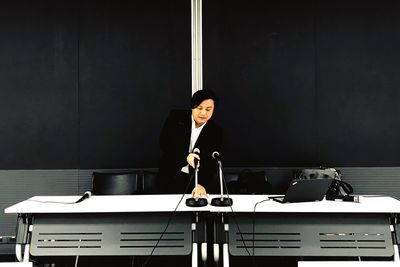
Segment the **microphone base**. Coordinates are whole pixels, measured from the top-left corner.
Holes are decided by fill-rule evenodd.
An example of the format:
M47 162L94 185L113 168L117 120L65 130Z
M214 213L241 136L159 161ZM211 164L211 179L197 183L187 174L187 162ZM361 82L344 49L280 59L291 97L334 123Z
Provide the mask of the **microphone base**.
M186 200L186 206L191 207L203 207L208 205L208 203L207 199L201 198L195 199L197 198L189 198L187 199Z
M223 207L232 206L233 202L234 201L230 198L228 198L222 197L224 198L218 197L212 199L211 204L212 206L216 206Z

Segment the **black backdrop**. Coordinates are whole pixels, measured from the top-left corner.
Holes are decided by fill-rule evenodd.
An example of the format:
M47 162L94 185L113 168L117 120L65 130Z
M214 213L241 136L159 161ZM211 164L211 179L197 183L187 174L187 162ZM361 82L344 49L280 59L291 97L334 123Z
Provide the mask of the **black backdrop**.
M113 168L136 167L156 167L159 158L158 134L170 108L186 108L191 95L190 44L190 2L185 0L173 1L26 1L8 1L0 4L0 88L1 92L0 105L0 131L1 169Z
M205 86L218 88L222 97L221 119L224 123L227 136L224 148L225 160L233 165L271 166L399 166L400 134L399 118L400 82L398 73L400 58L400 19L396 12L400 9L399 1L252 1L242 4L225 1L206 1L204 24Z
M235 4L224 0L204 1L204 87L214 89L221 97L221 105L215 117L224 126L226 137L223 151L227 165L234 166L399 166L400 135L399 76L400 18L396 15L400 7L397 1L296 1L292 0L266 1L257 0ZM170 108L185 108L190 97L190 1L43 1L19 1L0 3L0 134L0 169L26 169L156 167L159 155L158 134Z

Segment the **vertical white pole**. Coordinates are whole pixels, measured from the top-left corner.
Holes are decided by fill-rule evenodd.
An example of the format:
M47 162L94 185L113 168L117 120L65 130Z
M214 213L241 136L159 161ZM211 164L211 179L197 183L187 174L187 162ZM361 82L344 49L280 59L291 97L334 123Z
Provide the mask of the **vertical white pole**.
M229 253L228 244L226 243L224 244L223 245L223 267L229 267Z
M192 94L199 90L203 89L203 77L202 54L202 0L191 0L191 28L192 62Z
M197 267L198 265L198 248L197 243L193 243L192 246L192 267Z
M194 15L195 5L195 1L197 0L191 0L191 59L192 83L192 94L196 91L195 80L195 37L195 30L194 25L195 27L194 19L195 13Z
M203 88L203 74L202 48L203 47L202 44L202 0L198 0L198 46L198 86L199 84L198 90L202 90Z

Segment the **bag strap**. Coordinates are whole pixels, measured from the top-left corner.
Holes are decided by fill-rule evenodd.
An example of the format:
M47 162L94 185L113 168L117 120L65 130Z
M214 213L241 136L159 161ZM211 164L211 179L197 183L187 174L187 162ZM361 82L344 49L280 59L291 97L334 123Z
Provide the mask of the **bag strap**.
M351 194L353 193L353 189L351 185L349 183L339 180L341 181L337 180L337 182L340 188L344 190L343 191L347 194Z

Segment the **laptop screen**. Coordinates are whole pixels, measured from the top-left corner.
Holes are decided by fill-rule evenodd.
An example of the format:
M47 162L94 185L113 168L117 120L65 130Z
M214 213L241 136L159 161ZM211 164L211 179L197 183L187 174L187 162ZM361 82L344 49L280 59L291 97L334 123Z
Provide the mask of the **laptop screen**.
M300 202L319 201L323 199L327 193L333 181L333 178L322 178L320 179L296 179L292 180L286 193L281 202ZM278 199L275 200L279 201Z

